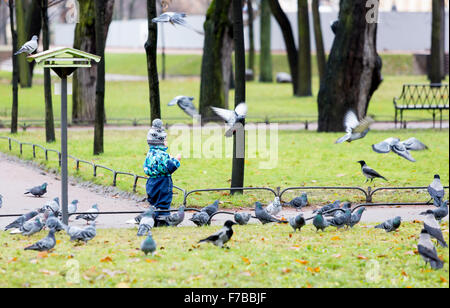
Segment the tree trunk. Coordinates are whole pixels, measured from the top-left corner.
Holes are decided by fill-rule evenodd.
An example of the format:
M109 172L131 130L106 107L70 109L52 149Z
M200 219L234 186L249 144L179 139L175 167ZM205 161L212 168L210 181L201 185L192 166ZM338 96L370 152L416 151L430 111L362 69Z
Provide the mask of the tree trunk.
M96 47L96 54L101 57L101 59L97 66L96 96L95 101L95 115L94 138L94 147L93 154L98 155L104 152L104 135L105 109L104 103L105 89L105 41L104 37L105 11L105 2L102 0L95 0L95 31L96 37L95 41Z
M259 82L273 82L272 69L271 46L271 12L269 4L269 0L261 0L261 5L260 28L260 73Z
M280 5L278 0L269 0L269 2L272 14L277 21L281 29L285 43L287 52L289 65L290 69L290 73L292 78L293 93L296 97L299 95L298 80L298 55L293 33L291 25L289 20L286 15L283 11Z
M11 115L11 133L13 134L17 133L18 119L18 81L19 77L18 64L18 57L13 55L18 49L18 44L17 33L14 27L14 0L9 0L10 23L10 27L12 39L12 63L13 67L12 80L12 95L13 97Z
M32 38L27 35L26 23L25 0L15 0L16 22L16 26L18 45L16 46L21 46ZM29 64L26 59L27 55L23 53L18 55L19 71L19 76L20 86L23 88L27 88L31 87L31 73Z
M26 33L29 40L33 35L37 35L40 39L40 35L42 23L41 8L40 1L29 1L32 2L28 4L26 11ZM29 67L30 75L29 85L32 86L32 82L35 64L35 61L30 62L26 61Z
M299 74L298 79L299 87L298 85L299 91L298 96L312 96L311 81L311 58L310 35L308 3L308 0L298 0L298 17L299 45L298 51L299 55L298 59L299 59L298 63L299 67L298 70Z
M232 23L230 22L231 0L213 0L208 10L204 24L204 33L205 31L201 73L201 80L199 106L199 111L204 120L219 119L212 111L210 106L226 108L226 98L230 82L231 54L233 47L231 38L232 36Z
M95 104L96 92L97 66L95 65L89 68L80 68L76 70L73 76L72 115L72 122L77 123L84 122L93 123L95 119ZM75 28L74 48L94 54L96 54L95 17L95 7L94 0L78 0L80 9L79 20ZM105 0L105 7L104 40L106 40L113 13L114 0Z
M147 67L149 84L150 102L150 123L157 118L161 118L160 98L159 85L159 80L157 66L157 36L158 32L157 28L157 24L152 22L153 18L157 17L156 0L147 0L148 34L148 38L145 44L145 48L147 56Z
M445 79L445 0L432 0L432 26L431 45L430 66L429 79L431 83L441 83L442 80Z
M51 76L49 68L44 68L44 87L45 109L45 119L46 141L47 143L51 143L56 141L54 125L54 119L52 103L52 97ZM40 7L41 5L42 25L42 37L43 49L44 51L49 49L50 37L49 33L48 16L48 0L41 0Z
M253 72L252 76L252 80L254 79L255 69L255 57L254 36L254 14L252 0L246 0L247 2L248 13L249 43L248 69L249 69Z
M235 87L236 85L235 94L235 107L240 103L246 101L245 57L244 32L243 28L242 5L242 0L233 0L233 18L234 22L233 27L233 33L235 49ZM231 178L231 187L244 187L245 161L245 131L242 126L242 131L238 130L234 135L233 152L232 177ZM242 190L235 190L231 193L242 193Z
M366 8L366 1L354 0L342 0L340 4L339 20L337 24L336 34L326 68L325 82L321 86L318 97L319 119L318 131L327 132L344 131L343 120L345 113L352 108L360 119L365 116L372 95L378 87L382 80L381 73L381 58L377 55L376 44L378 7ZM373 22L366 21L366 15L368 20ZM371 18L369 14L374 14Z
M313 19L314 31L316 50L317 63L320 82L321 85L324 81L326 62L326 58L324 46L321 26L321 22L319 8L319 0L312 0L312 11Z

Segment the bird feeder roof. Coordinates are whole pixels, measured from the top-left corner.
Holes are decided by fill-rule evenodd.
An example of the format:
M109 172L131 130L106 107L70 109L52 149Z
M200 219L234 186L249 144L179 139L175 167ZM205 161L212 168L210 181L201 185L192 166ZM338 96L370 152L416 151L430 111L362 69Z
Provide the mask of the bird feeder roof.
M39 65L45 68L68 68L87 67L91 67L91 61L100 62L101 58L102 57L79 50L67 47L63 47L45 51L32 55L28 56L27 59L30 62L35 61Z

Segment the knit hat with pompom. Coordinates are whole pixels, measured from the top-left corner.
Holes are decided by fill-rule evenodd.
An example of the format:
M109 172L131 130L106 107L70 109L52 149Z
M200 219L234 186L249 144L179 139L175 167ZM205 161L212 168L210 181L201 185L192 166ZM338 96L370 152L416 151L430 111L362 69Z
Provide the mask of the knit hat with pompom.
M147 137L147 141L149 145L153 145L155 146L160 145L164 145L167 135L163 127L163 122L159 119L155 119L152 123L152 127L149 129Z

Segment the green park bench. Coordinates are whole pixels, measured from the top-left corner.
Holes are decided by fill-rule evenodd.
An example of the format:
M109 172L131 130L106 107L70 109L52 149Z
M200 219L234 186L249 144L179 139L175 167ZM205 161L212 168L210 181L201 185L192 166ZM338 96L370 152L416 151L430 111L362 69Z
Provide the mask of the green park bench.
M433 120L433 128L435 127L436 113L440 112L440 128L442 128L442 114L443 110L449 110L449 88L448 84L404 84L400 97L395 97L393 101L395 110L395 125L397 128L398 117L398 113L400 113L400 124L403 125L403 112L406 110L427 110L432 112Z

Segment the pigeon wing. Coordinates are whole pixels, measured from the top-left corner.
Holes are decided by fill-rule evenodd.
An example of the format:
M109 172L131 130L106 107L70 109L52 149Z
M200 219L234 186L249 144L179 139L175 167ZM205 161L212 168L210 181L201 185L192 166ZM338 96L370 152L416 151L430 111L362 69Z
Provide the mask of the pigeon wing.
M360 121L359 125L356 126L353 130L353 132L358 133L362 133L366 131L374 121L371 117L366 117Z
M211 106L212 110L227 123L231 122L236 118L236 114L235 111L225 109L214 107Z
M407 150L411 150L416 151L424 150L428 149L428 147L416 138L413 137L401 142L406 148Z
M416 161L412 156L408 150L400 143L397 143L392 146L392 151L402 157L412 162L416 162Z

